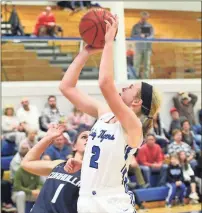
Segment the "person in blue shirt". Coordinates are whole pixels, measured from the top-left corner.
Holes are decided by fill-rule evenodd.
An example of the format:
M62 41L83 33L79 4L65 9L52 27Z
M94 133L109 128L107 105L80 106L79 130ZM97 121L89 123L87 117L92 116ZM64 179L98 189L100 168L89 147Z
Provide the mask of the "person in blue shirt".
M71 174L67 172L68 170L68 165L66 161L62 160L46 161L48 160L40 160L40 158L43 153L48 147L52 142L55 139L61 136L64 130L63 126L54 125L49 128L46 136L31 149L24 158L21 165L25 170L36 175L44 176L48 176L46 181L43 186L37 199L35 204L30 212L31 213L77 213L77 201L79 196L80 180L80 167L84 152L86 144L88 139L89 131L84 131L79 133L74 143L73 148L75 162L73 171L71 171ZM72 159L70 163L74 162ZM78 166L76 165L78 162Z
M44 153L43 158L45 160L66 160L71 156L72 158L72 147L70 143L70 139L64 136L67 135L68 137L67 133L63 133L62 135L56 138L52 144L53 145L50 145Z

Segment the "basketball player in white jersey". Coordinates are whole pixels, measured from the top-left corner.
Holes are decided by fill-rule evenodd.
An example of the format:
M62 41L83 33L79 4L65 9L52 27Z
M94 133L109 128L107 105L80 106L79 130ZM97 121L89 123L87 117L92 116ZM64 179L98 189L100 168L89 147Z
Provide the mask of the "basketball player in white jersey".
M90 133L83 160L81 176L81 181L80 196L78 202L78 213L131 213L135 212L134 207L135 203L133 193L128 190L127 184L128 180L127 175L128 167L130 163L130 157L140 146L143 140L143 135L150 129L152 122L152 118L158 110L160 106L160 100L158 95L151 85L146 83L134 84L122 89L122 93L120 95L115 87L113 73L113 44L115 35L118 28L118 22L117 17L114 17L111 24L106 20L106 27L105 44L102 55L99 76L99 86L106 101L107 105L100 103L82 92L76 86L81 71L90 55L94 54L100 51L86 46L78 55L69 67L62 80L59 88L67 99L80 110L98 119Z

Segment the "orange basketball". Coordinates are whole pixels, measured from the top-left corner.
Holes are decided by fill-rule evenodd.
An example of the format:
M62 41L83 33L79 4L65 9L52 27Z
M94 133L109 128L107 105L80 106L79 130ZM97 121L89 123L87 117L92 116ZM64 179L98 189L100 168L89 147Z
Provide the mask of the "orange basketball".
M108 11L100 8L98 9L93 9L87 12L82 18L80 22L79 29L80 34L82 38L85 42L93 47L98 48L103 48L105 43L105 38L106 28L106 24L104 21L104 20L108 20L111 24L111 19L108 18L113 15Z

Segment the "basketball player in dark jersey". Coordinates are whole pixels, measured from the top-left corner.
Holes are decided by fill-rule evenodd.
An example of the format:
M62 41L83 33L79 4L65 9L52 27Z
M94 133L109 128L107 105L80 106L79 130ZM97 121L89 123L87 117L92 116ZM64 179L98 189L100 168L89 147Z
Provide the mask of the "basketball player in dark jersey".
M66 161L60 160L51 161L41 160L40 159L41 156L46 149L52 142L56 138L60 136L63 133L64 129L62 126L53 125L48 131L46 136L33 147L27 154L22 161L21 166L27 171L36 175L43 176L48 176L46 182L41 190L36 202L30 213L77 213L77 202L79 194L80 180L80 172L81 164L74 165L74 171L71 171L71 174L67 172L67 165ZM89 131L81 131L78 135L73 146L75 163L83 161L82 160L89 133Z

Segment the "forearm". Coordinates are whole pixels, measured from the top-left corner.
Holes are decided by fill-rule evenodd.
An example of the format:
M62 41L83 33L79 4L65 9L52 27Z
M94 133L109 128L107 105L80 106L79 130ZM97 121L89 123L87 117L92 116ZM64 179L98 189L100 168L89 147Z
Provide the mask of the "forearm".
M80 52L69 67L64 76L60 84L60 88L61 90L63 89L75 87L79 78L81 71L85 64L88 59L89 56L87 51L86 50L82 50L84 51Z
M111 43L105 44L103 51L102 57L100 65L99 78L99 84L101 85L105 84L105 85L110 82L112 83L114 81L114 77L113 56L113 42L109 42Z
M191 96L191 102L194 106L196 102L197 102L198 98L198 97L192 93L187 94L189 95L190 98Z

